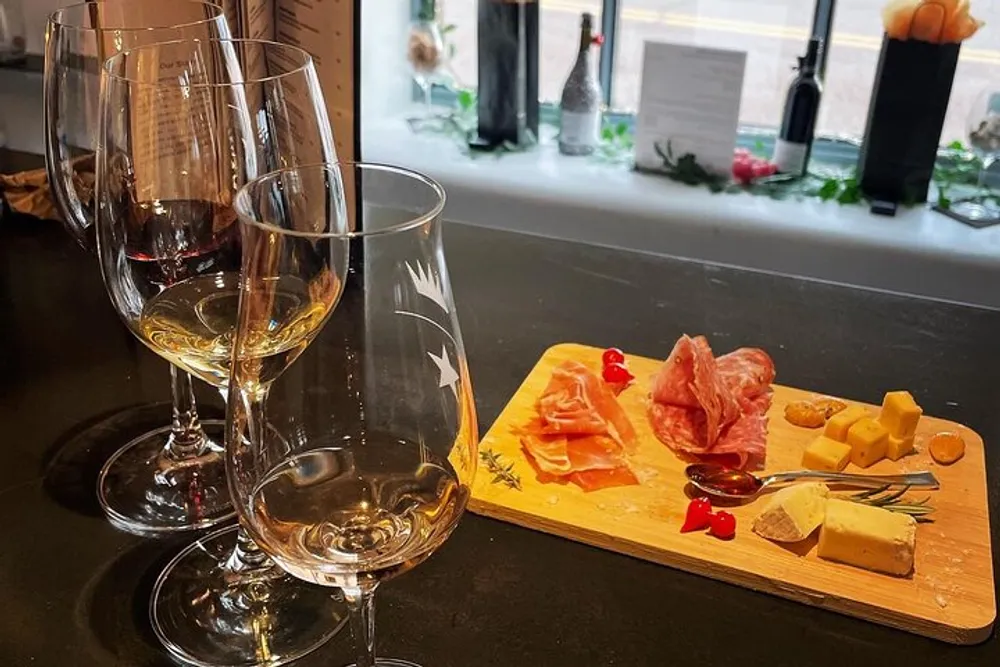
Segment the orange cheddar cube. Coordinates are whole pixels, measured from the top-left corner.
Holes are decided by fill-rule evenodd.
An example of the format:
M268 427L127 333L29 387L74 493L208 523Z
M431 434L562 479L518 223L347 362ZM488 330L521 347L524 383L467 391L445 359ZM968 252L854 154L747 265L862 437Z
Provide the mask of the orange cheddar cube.
M911 453L914 449L914 435L907 438L898 438L889 433L887 445L886 457L893 461L897 461L901 458Z
M878 421L871 417L864 417L856 422L849 428L847 436L847 443L851 448L850 461L859 467L866 468L886 457L889 433Z
M915 433L922 411L908 391L892 391L885 394L878 420L892 436L902 439L912 438Z
M852 450L851 446L824 436L819 436L808 446L803 455L802 466L808 470L831 471L842 471L849 461Z
M865 407L858 405L851 405L830 417L827 421L824 431L824 435L829 438L841 442L846 442L847 434L850 427L859 420L869 415L868 411Z

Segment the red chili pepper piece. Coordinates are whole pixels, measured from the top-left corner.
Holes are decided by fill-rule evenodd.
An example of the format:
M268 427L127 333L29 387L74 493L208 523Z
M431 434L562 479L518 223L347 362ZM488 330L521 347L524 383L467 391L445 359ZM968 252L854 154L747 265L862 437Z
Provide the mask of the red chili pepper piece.
M687 510L684 523L681 529L682 533L701 530L710 526L713 516L711 502L706 498L702 497L693 499L689 504Z
M720 511L711 517L709 532L715 537L726 540L731 539L735 536L736 530L736 517L727 511Z
M607 348L602 355L602 364L606 366L613 363L624 364L625 360L625 354L618 348Z
M597 34L592 37L592 43L598 46L604 45L605 38L603 34Z
M611 363L604 366L602 372L602 376L605 382L612 383L627 383L632 381L634 377L622 363Z

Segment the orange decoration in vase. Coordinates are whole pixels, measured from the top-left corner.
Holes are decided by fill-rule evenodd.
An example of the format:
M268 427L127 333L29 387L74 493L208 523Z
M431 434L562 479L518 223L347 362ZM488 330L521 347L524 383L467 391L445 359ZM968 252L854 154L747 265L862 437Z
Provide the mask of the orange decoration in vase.
M882 11L885 32L890 38L900 40L918 40L934 44L959 43L974 35L984 24L970 15L970 0L891 0Z

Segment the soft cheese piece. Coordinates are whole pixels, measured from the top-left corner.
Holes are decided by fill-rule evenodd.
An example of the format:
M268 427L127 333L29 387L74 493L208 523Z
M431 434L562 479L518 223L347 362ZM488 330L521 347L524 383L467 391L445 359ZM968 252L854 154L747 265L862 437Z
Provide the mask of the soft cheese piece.
M831 471L842 471L849 461L852 449L849 445L832 439L826 436L819 436L808 446L803 455L802 466L808 470Z
M851 452L850 461L859 467L866 468L886 457L888 442L888 432L879 422L870 417L864 417L856 422L849 428L847 436L847 444L851 446Z
M908 575L913 569L917 523L912 516L854 502L830 498L826 503L825 518L821 528L817 554L822 558L837 561L878 572L901 576Z
M885 394L878 420L892 436L901 439L912 438L915 433L922 411L908 391L892 391Z
M896 461L912 452L914 448L914 435L907 438L898 438L890 434L888 437L886 455L891 461Z
M851 405L830 417L827 421L825 426L824 435L834 440L841 442L845 442L849 428L856 422L869 414L867 409L863 406L857 405Z
M765 538L779 542L797 542L806 538L823 523L825 506L829 492L828 487L821 483L802 483L781 489L774 494L765 508L756 518L752 526L753 531Z

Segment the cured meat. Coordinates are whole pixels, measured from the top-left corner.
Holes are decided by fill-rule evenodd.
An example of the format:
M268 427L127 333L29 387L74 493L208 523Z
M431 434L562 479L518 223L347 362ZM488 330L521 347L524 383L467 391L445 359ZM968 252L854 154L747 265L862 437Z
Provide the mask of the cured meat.
M766 413L771 403L771 383L776 375L773 362L762 349L743 348L715 358L706 339L701 336L692 338L684 335L677 342L672 352L653 380L647 416L657 437L672 450L700 457L723 457L739 467L762 465L765 456L767 425Z
M536 409L543 422L543 433L590 434L606 434L631 451L635 443L635 430L611 389L584 365L572 360L567 360L554 369L552 377L536 404Z
M628 463L627 454L635 447L635 430L611 389L584 365L574 361L567 361L556 368L546 388L536 402L537 415L525 425L515 430L527 455L543 481L571 482L588 491L638 482Z

